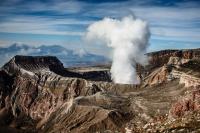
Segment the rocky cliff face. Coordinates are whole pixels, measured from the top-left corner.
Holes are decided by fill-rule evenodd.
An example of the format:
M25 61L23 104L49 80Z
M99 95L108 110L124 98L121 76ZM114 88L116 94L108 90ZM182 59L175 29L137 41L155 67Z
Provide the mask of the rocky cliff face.
M183 59L189 59L200 58L200 49L195 49L193 50L165 50L157 52L148 53L147 55L148 55L150 59L150 63L151 67L155 68L156 67L160 67L169 62L170 57L177 57Z
M180 82L178 83L186 85L184 86L187 87L195 86L193 87L198 86L200 85L200 79L196 77L186 73L175 71L174 71L170 74L175 75L176 78L180 78Z
M70 68L65 69L60 61L55 57L42 57L16 56L3 66L0 72L0 132L42 132L46 133L69 132L75 133L80 132L90 133L99 132L163 132L172 131L171 127L174 119L178 121L179 118L188 117L193 115L186 116L188 113L199 112L199 93L198 89L200 72L198 67L199 49L196 50L175 51L163 51L156 53L150 53L151 58L149 66L138 69L138 74L141 75L142 83L139 85L125 85L115 84L111 82L109 71L109 67ZM190 131L200 129L198 126L192 126ZM170 126L165 126L166 122ZM184 131L189 130L184 127Z
M151 53L148 54L150 59L149 62L149 66L147 66L146 71L148 72L147 75L145 71L144 70L145 76L144 81L144 85L151 85L155 84L162 83L173 80L174 79L178 79L180 80L180 84L185 84L186 87L199 85L199 75L200 71L199 67L200 55L200 49L197 49L193 50L167 50Z

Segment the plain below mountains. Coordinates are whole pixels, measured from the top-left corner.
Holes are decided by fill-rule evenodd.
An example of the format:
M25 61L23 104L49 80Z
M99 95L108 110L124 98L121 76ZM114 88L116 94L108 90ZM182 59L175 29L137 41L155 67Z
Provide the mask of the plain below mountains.
M59 45L43 45L36 47L31 46L23 44L19 44L15 43L16 44L11 45L8 47L0 47L0 59L1 61L0 66L2 66L4 64L14 56L17 55L39 56L47 56L49 55L58 57L61 60L65 67L84 66L89 66L94 65L105 64L109 62L109 59L103 56L92 54L83 49L78 50L76 51L70 50Z

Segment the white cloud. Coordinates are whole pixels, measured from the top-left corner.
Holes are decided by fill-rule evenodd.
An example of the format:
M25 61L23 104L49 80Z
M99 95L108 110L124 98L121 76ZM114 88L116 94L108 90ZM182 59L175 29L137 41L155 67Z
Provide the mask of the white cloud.
M78 49L77 49L73 51L73 54L78 55L80 57L82 57L87 54L86 50L82 48Z
M79 31L58 31L52 26L59 24L79 24L79 23L79 21L73 20L71 19L67 20L57 20L57 21L52 19L36 17L22 17L20 18L14 18L12 19L8 22L2 22L0 25L0 30L1 32L14 33L23 33L40 34L47 34L64 35L75 35L79 36L83 35L83 32ZM82 22L80 22L81 24L85 24ZM86 23L88 22L84 22Z
M185 6L181 5L181 4L175 7L171 7L149 6L141 6L140 3L125 2L123 3L101 4L94 7L92 7L96 10L92 10L85 13L87 15L100 16L104 17L105 16L120 17L125 15L134 13L137 16L146 20L150 23L150 25L152 32L152 37L156 37L160 36L161 38L164 37L167 39L182 40L180 39L191 41L199 41L200 35L200 31L199 26L195 25L199 22L200 18L199 11L200 13L200 8L196 6L191 6L192 4L187 2Z

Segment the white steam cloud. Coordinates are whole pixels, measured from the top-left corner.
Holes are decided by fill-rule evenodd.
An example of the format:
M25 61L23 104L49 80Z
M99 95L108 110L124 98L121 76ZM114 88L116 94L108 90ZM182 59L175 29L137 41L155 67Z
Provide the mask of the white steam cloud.
M113 52L112 61L113 59L111 70L112 79L115 83L128 84L137 84L141 82L137 76L136 69L136 63L138 63L142 65L146 65L148 62L147 56L145 55L147 47L148 47L148 42L150 35L148 24L144 21L133 16L128 16L126 17L125 17L120 20L109 18L104 18L103 20L96 22L92 24L88 27L86 35L86 39L91 41L92 40L99 41L106 43L108 47L109 47L113 48Z

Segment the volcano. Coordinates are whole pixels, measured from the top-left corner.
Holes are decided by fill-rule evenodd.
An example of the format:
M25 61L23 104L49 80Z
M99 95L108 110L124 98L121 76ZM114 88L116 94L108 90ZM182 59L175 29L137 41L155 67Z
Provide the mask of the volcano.
M53 56L15 56L2 67L0 71L0 131L3 132L19 133L24 132L35 133L39 132L46 133L66 132L75 133L79 132L83 133L106 132L185 132L200 132L200 74L200 49L189 49L187 50L165 50L146 54L149 56L149 64L144 67L137 64L137 76L141 79L141 83L137 85L119 84L112 83L109 64L89 67L75 67L65 68L60 60Z

